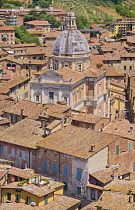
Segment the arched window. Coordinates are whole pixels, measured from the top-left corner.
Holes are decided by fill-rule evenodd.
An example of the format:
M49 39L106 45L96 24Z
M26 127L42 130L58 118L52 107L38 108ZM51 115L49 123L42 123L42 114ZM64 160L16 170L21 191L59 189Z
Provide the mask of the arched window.
M39 102L39 97L40 96L36 95L36 102Z

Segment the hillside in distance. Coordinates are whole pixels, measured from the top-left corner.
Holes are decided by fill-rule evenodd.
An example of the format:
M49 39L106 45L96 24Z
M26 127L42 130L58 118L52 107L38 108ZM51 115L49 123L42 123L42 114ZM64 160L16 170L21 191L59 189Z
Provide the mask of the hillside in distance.
M70 11L70 7L72 6L72 10L75 12L76 16L82 16L87 19L87 20L89 24L96 23L101 23L114 22L118 19L116 18L125 17L135 17L135 3L134 5L135 0L125 0L127 1L121 0L55 0L54 3L54 7L57 8L61 8L66 11Z

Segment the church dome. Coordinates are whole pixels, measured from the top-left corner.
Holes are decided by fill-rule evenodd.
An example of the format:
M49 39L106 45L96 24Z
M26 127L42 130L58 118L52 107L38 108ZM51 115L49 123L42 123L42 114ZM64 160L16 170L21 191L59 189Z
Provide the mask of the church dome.
M61 33L60 34L57 38L54 43L53 51L53 55L70 55L68 56L77 55L81 55L88 54L89 52L89 46L87 41L83 34L78 30L77 31L76 23L76 19L75 14L71 11L68 15L66 19L66 25L65 30Z

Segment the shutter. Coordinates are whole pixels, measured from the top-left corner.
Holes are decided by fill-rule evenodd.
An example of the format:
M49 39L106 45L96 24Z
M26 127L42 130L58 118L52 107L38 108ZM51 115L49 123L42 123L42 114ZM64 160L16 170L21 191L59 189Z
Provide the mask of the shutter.
M132 151L132 143L129 143L128 146L128 151Z
M20 203L20 195L16 195L16 202L19 203Z
M7 200L11 201L11 193L7 193Z
M22 160L25 160L25 151L22 151Z
M133 171L135 171L135 162L133 162Z
M119 154L119 145L116 145L116 154Z
M81 194L81 187L77 187L77 194Z
M77 170L77 180L80 181L81 181L82 175L82 170L78 169Z
M47 205L48 203L48 196L46 196L48 195L44 196L44 204Z
M13 147L11 151L11 156L14 157L15 157L15 149Z
M68 177L68 166L64 166L64 176L67 177Z
M53 163L52 168L52 173L57 173L57 163Z
M13 122L13 115L11 113L10 117L10 121Z
M43 160L43 170L46 170L46 172L48 167L46 166L48 166L47 161L48 160Z
M26 197L26 201L29 206L30 204L30 197Z
M0 154L3 154L3 147L4 146L0 145Z

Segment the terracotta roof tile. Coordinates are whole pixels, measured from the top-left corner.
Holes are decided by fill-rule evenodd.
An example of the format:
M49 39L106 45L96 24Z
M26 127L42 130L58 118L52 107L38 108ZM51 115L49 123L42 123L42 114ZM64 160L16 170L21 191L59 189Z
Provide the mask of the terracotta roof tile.
M25 22L25 24L38 25L50 25L48 21L36 20L31 21Z
M104 168L91 173L89 174L98 180L105 184L105 183L110 182L113 178L113 171L116 169L118 169L118 176L120 176L130 173L123 165L118 164L116 165L111 166L108 168Z
M22 186L19 186L18 183L20 182L14 182L12 183L7 184L9 185L2 186L2 189L21 189L25 191L30 193L39 197L41 197L55 191L54 189L50 189L47 185L45 186L43 186L39 187L34 184L29 184L25 186L26 185Z
M113 134L122 136L128 138L135 140L135 124L131 124L124 121L124 123L122 120L118 120L120 121L112 122L106 126L103 130L103 132L107 133L111 133Z
M120 210L131 210L135 209L135 207L134 203L130 203L129 200L129 195L125 195L121 193L117 193L113 192L104 191L103 194L102 194L97 202L95 202L95 206L102 207L102 209L117 210L115 209Z
M103 118L101 117L96 115L83 113L79 113L79 115L73 117L73 120L77 121L81 121L89 123L95 124L101 120Z
M57 131L39 142L37 146L41 147L60 152L74 156L75 156L86 159L105 147L110 143L116 140L117 139L119 139L119 136L114 135L110 135L99 132L94 131L87 129L85 129L80 127L72 126L71 125ZM93 152L90 151L90 147L94 144L95 146L95 151Z
M22 120L15 124L11 127L7 128L2 134L1 132L0 139L1 141L19 145L26 147L33 148L35 149L38 142L41 140L44 133L43 129L39 127L41 126L39 121L34 120L26 118L27 119ZM16 140L17 138L17 142Z

